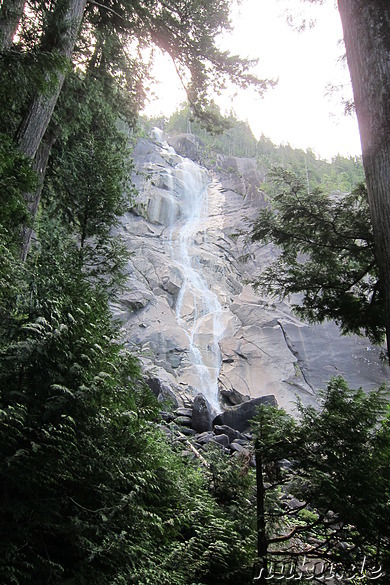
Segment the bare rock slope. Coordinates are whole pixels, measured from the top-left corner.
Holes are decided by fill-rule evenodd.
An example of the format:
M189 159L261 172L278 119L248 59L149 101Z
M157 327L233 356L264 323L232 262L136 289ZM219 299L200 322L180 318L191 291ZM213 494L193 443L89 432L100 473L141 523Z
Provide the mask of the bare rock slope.
M303 323L293 316L288 305L255 293L249 283L270 261L274 253L272 247L249 244L245 236L248 231L248 222L266 202L260 188L262 177L253 159L220 158L211 172L175 152L157 131L154 140L140 140L134 151L136 170L133 179L139 193L135 209L123 217L119 230L131 254L128 270L128 291L114 308L115 315L122 320L125 342L138 353L151 380L158 380L162 395L182 403L200 393L206 397L215 412L254 397L274 395L280 405L291 411L298 396L306 404L316 404L318 392L332 376L343 375L352 387L362 386L368 390L388 379L388 369L379 359L379 349L372 347L365 338L341 337L333 322L316 327ZM192 155L196 159L196 148L191 141Z

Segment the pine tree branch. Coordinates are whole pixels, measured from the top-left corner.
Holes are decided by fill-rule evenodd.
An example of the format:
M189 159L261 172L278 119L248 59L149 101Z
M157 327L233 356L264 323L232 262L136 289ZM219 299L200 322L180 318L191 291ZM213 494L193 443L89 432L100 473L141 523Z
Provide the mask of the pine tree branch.
M110 7L107 6L95 1L96 0L87 0L89 4L91 4L103 9L113 14L119 18L124 22L127 23L126 19L120 14Z

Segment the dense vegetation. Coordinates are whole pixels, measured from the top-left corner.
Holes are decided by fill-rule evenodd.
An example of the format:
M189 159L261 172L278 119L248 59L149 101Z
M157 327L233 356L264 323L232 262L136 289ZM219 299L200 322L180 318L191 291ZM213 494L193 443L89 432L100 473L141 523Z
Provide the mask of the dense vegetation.
M253 424L257 475L257 513L259 576L258 583L310 580L314 582L326 582L334 578L343 582L388 582L389 558L389 495L388 484L390 456L389 450L390 440L387 398L382 389L367 395L361 390L351 391L341 377L332 380L324 392L321 410L299 407L300 415L299 423L280 409L261 407ZM294 498L286 502L286 494L294 494Z
M0 14L0 184L2 201L0 216L0 582L4 584L33 584L244 585L252 583L261 562L266 569L280 542L288 542L286 528L321 542L310 552L349 570L364 557L368 568L388 566L389 526L389 429L385 403L380 392L369 397L350 391L340 379L330 384L321 413L303 410L301 424L279 411L260 412L254 430L258 476L245 457L228 458L217 448L208 450L206 466L181 455L182 446L168 441L159 421L159 408L144 380L138 361L119 343L117 326L112 320L108 303L123 289L126 255L120 241L110 234L120 215L131 205L133 194L129 179L131 164L127 149L144 96L147 68L136 51L143 46L160 46L173 56L184 79L190 73L188 91L193 110L207 126L216 121L225 124L208 103L208 82L217 89L227 77L240 84L253 83L263 90L265 84L247 74L248 63L218 52L213 40L228 24L228 2L116 2L114 10L108 2L19 2L3 1ZM202 135L211 152L230 148L235 132L242 137L236 147L247 156L248 129L238 123L218 139ZM297 517L288 513L282 501L287 492L305 500ZM260 162L270 162L278 151L264 139L255 145ZM286 157L301 157L306 170L311 159L308 153L295 153L285 147ZM280 463L288 457L294 462L287 473ZM280 556L291 556L291 551L279 549Z
M229 26L227 2L210 2L205 12L197 3L122 2L115 5L79 2L59 0L53 3L2 3L0 15L0 98L2 106L0 129L1 212L0 325L0 583L16 583L136 583L140 584L239 583L250 570L254 549L250 522L243 529L238 505L247 490L245 478L237 495L221 506L197 465L188 465L167 442L157 423L159 411L136 359L119 343L117 326L113 323L109 304L123 287L126 256L120 241L109 234L119 217L131 205L133 191L128 179L132 169L128 150L147 81L147 67L137 52L140 46L160 46L173 54L179 68L193 77L188 89L194 109L206 124L214 118L207 115L207 89L227 76L240 84L266 85L247 74L247 63L218 52L214 44L215 34Z

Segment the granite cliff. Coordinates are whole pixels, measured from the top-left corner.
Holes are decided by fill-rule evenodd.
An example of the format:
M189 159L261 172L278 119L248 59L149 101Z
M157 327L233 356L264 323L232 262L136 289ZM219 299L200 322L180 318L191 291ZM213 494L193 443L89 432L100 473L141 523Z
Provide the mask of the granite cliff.
M254 160L221 156L207 169L198 163L199 153L196 141L192 136L179 136L168 140L156 129L151 140L141 139L134 149L135 172L133 180L139 194L134 208L122 218L119 230L131 254L128 266L128 291L113 308L116 317L121 320L126 344L140 356L152 388L163 397L168 397L181 406L200 392L205 396L216 413L229 406L260 396L274 395L279 405L291 411L298 396L304 404L316 404L318 391L332 375L343 375L352 387L362 386L368 390L377 386L388 377L388 368L379 360L380 351L363 338L341 336L334 323L312 326L301 322L292 315L288 303L276 301L254 292L249 282L270 260L275 252L271 246L254 245L247 242L248 222L266 202L260 188L263 178Z

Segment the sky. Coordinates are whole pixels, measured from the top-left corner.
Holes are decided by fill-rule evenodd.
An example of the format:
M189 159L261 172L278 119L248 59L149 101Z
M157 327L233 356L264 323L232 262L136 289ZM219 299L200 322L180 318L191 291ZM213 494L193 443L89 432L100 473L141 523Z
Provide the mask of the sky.
M361 149L356 117L344 115L342 97L351 98L349 75L345 62L341 23L333 0L327 0L323 6L306 5L297 0L243 0L240 5L232 7L233 32L220 38L220 47L243 57L259 58L259 63L254 71L259 77L278 79L276 88L268 90L263 98L257 97L252 90L227 91L223 97L216 99L222 110L228 111L232 109L238 118L248 122L256 139L263 134L277 144L289 144L295 148L311 149L320 156L329 159L337 154L349 156L360 154ZM159 56L156 68L156 75L159 81L153 90L158 98L152 100L144 112L149 115L163 114L168 116L186 99L170 61ZM296 31L304 18L314 21L314 25L301 32ZM342 86L342 90L329 93L329 85ZM293 16L292 26L287 23L288 14Z

